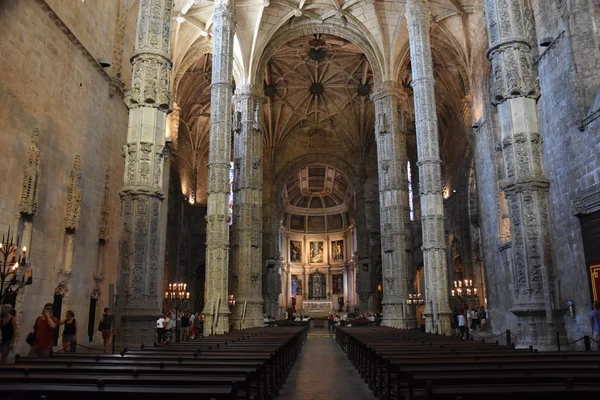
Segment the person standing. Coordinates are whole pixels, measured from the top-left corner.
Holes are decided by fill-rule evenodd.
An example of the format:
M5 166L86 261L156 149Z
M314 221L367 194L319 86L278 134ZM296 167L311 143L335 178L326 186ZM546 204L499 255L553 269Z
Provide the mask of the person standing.
M464 312L460 312L457 317L458 322L458 326L460 334L460 336L464 339L465 339L466 327L466 319L464 314L462 313Z
M62 325L64 324L63 337L63 351L67 351L67 347L70 352L76 352L77 321L76 321L74 312L70 310L66 312L66 319L59 322L59 324Z
M596 301L594 304L594 310L590 311L589 318L590 324L593 335L593 339L597 342L597 350L600 350L600 342L599 344L600 338L600 302Z
M0 364L5 364L9 354L12 351L14 338L17 328L16 317L13 316L13 307L9 304L4 304L2 307L2 316L0 320L0 328L2 335L2 339L0 347L1 349L1 353Z
M100 326L101 328L104 347L104 353L109 353L109 349L111 340L112 332L112 327L114 316L110 312L109 308L104 308L102 317L100 321Z
M162 316L156 321L157 339L157 343L162 343L164 334L164 324L165 320L164 316L160 315Z
M164 324L165 331L164 332L164 343L170 343L170 341L172 337L176 322L173 316L172 312L168 312L168 313L165 319Z
M54 331L58 326L59 322L57 318L52 315L53 305L52 303L47 303L44 307L41 315L37 318L31 333L35 333L35 339L31 347L30 356L35 357L49 357L53 346L54 335Z
M189 312L185 311L181 317L181 340L184 341L189 341L190 335L189 336L190 324L190 319Z

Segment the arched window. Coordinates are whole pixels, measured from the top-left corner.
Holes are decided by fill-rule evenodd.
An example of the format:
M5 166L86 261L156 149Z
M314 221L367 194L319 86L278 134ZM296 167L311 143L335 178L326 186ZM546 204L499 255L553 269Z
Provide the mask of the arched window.
M409 212L410 220L414 222L414 216L413 195L412 180L411 169L411 165L409 160L407 163L408 189L409 199Z

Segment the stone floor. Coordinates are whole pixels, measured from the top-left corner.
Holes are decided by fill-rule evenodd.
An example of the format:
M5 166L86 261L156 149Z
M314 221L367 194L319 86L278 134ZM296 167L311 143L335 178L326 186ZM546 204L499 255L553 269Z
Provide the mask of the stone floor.
M279 394L278 399L296 400L374 400L375 398L335 340L334 336L329 336L326 330L319 330L323 332L310 332L298 359Z

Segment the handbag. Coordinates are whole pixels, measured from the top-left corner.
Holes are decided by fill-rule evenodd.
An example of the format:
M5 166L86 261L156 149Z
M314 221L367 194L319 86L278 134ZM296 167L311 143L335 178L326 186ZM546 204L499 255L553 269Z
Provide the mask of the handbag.
M26 343L28 343L32 347L35 342L36 337L36 333L35 326L36 326L39 319L39 316L37 320L36 318L36 322L33 327L33 331L29 333L28 334L26 337Z
M98 331L103 331L103 324L101 320L98 324Z

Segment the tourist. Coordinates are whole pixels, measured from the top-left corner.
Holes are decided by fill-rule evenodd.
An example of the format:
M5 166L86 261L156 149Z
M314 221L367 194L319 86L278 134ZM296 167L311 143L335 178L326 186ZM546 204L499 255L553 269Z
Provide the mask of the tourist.
M65 351L76 352L77 323L75 319L75 315L73 311L70 310L66 312L66 319L60 321L59 324L62 325L64 324L63 335L63 341L62 339L63 347L63 351Z
M54 337L54 331L58 326L59 320L52 315L53 305L52 303L47 303L44 308L41 315L37 318L31 333L36 335L33 343L31 346L31 350L29 356L34 357L49 357L52 350Z
M380 326L383 319L381 314L377 314L374 319L374 321L376 326Z
M479 309L479 319L482 331L486 329L487 319L487 312L484 306L482 305Z
M181 338L182 342L183 340L188 341L189 339L190 319L189 314L186 310L181 317Z
M269 325L269 319L266 314L263 314L263 319L264 327L268 327Z
M334 318L332 314L330 312L328 319L328 329L330 334L332 334L334 330Z
M460 336L464 339L467 337L465 337L466 327L466 318L463 312L460 312L457 317L458 328L460 332ZM466 311L467 313L469 312L467 311Z
M174 330L176 326L176 322L175 317L174 317L172 312L168 312L163 325L165 329L164 334L163 343L169 344L171 340L173 334L173 330Z
M189 335L191 339L195 339L197 334L196 326L195 322L197 317L196 316L194 313L189 313L190 322L190 326Z
M9 354L13 348L13 342L15 334L17 331L17 324L16 317L13 316L13 309L12 305L8 304L2 304L2 316L0 322L0 329L2 334L1 349L1 353L0 364L5 364Z
M164 335L164 326L165 318L162 314L161 316L156 322L157 339L157 343L162 343Z
M590 311L589 318L590 324L593 336L593 340L595 340L597 345L597 350L600 350L600 342L599 344L600 338L600 302L596 301L594 304L594 310Z
M303 315L302 321L304 322L309 321L309 317L310 316L306 315L304 317Z
M295 322L299 322L303 320L301 318L300 316L296 316L294 320Z
M110 312L109 308L104 308L102 317L99 324L100 330L102 331L102 335L104 348L104 353L109 353L109 348L111 340L112 332L112 327L114 316Z

